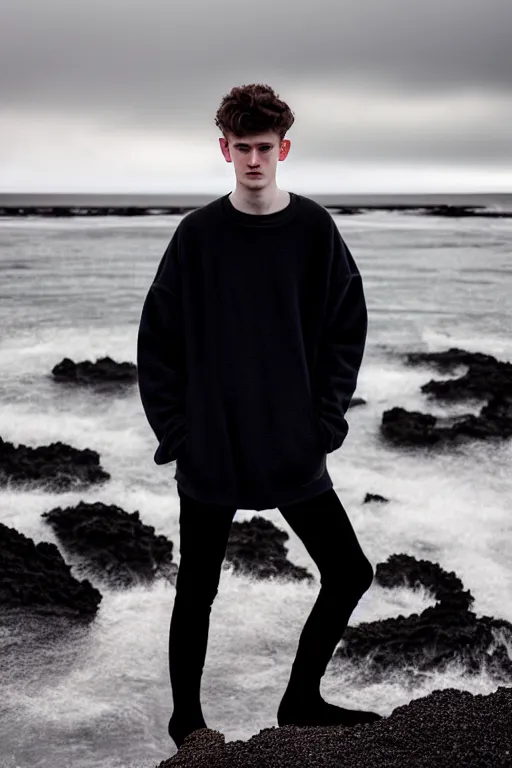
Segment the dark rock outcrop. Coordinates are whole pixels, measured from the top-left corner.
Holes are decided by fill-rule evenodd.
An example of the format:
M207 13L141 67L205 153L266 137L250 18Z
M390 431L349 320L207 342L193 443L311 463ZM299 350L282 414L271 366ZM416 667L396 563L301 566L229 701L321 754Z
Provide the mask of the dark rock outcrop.
M55 218L84 217L124 216L129 217L155 215L182 215L193 210L198 206L154 206L148 207L143 205L125 206L57 205L2 205L0 209L0 217L36 217Z
M25 217L32 216L57 218L82 217L125 216L129 217L155 215L182 215L197 209L198 205L154 205L140 204L128 205L54 204L46 205L11 203L0 205L0 217ZM491 210L481 205L468 206L451 204L431 205L407 204L379 202L371 204L356 205L354 200L354 204L342 205L330 205L324 206L334 214L352 215L375 211L392 211L423 215L454 217L512 218L512 212Z
M470 400L486 400L477 416L471 413L441 418L416 411L411 412L397 406L384 412L382 418L381 433L386 440L399 445L431 446L437 443L449 443L479 439L506 439L512 437L512 363L499 361L490 355L468 352L454 347L442 352L426 353L422 352L408 353L405 359L411 364L435 364L441 371L448 372L461 365L469 366L462 376L441 381L431 380L421 387L421 391L439 401L462 402Z
M450 373L460 366L465 366L469 369L461 376L440 381L432 380L422 386L421 391L434 397L438 400L463 401L474 398L483 400L487 400L497 395L505 396L512 393L512 363L500 361L490 355L478 352L471 352L457 348L451 348L440 352L417 352L407 353L406 360L409 364L415 365L424 364L433 365L438 368L441 372Z
M260 579L277 577L282 579L300 581L305 580L314 581L314 577L303 567L294 565L287 560L287 555L284 543L289 537L287 532L277 527L270 521L260 516L254 516L250 521L233 522L228 540L225 558L228 564L233 566L233 572L247 574Z
M101 468L98 452L88 449L76 449L59 441L48 445L34 448L20 444L18 448L0 437L0 486L22 486L48 490L54 492L62 492L86 488L93 484L102 483L110 479L110 474Z
M367 503L374 502L384 503L389 501L387 498L377 494L366 493L363 503Z
M91 386L118 384L134 384L137 380L137 368L135 364L128 362L118 363L108 356L103 358L98 358L94 363L88 360L76 363L69 358L65 358L52 369L52 375L56 381Z
M94 617L102 598L101 593L86 579L80 582L71 573L71 566L67 565L55 544L44 542L35 544L33 540L0 522L0 615L6 618L10 611L22 609L30 614L77 617Z
M512 394L507 396L499 395L492 397L487 405L483 406L478 415L470 414L441 418L415 411L411 412L399 407L395 407L383 413L381 431L387 440L399 445L413 445L426 446L438 443L457 442L479 439L506 439L512 437Z
M127 587L141 583L149 584L158 578L164 578L175 584L177 566L173 561L173 542L162 535L155 535L154 527L141 523L138 511L128 513L116 505L107 505L100 502L92 503L79 502L76 506L64 508L57 507L42 514L71 556L78 558L75 567L77 571L92 572L95 578L107 581L109 585Z
M477 618L475 613L469 610L474 600L470 592L463 590L462 582L453 572L448 573L437 564L404 554L394 554L384 563L376 564L375 581L384 587L391 588L398 586L424 586L438 601L436 605L428 607L421 613L375 621L347 627L340 646L334 654L334 659L364 660L364 666L361 670L362 677L374 681L389 677L390 671L398 670L412 681L432 670L443 670L453 662L461 663L468 674L477 674L483 671L500 680L507 679L512 682L512 661L508 654L504 643L512 644L512 625L509 621L488 616Z
M512 218L512 212L500 211L486 210L479 206L465 206L449 205L444 205L423 207L418 213L425 215L450 217L453 218L473 217L494 218Z
M303 727L289 726L265 728L246 741L237 740L226 743L224 735L209 728L198 730L189 735L175 755L159 764L158 768L288 768L434 768L512 768L512 688L501 686L490 695L474 694L452 688L438 690L394 709L390 715L374 723L345 727Z

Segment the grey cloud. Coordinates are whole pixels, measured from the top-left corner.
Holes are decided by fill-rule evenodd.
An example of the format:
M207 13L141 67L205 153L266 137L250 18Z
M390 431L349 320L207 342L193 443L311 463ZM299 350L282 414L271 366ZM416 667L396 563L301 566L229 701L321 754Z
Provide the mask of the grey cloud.
M38 113L62 121L70 116L98 122L94 135L100 137L103 131L120 134L128 129L150 142L153 137L175 143L217 141L213 117L222 97L233 85L256 81L272 84L298 115L291 136L295 159L326 161L337 159L431 161L451 164L512 166L512 0L351 0L347 2L320 0L301 6L291 0L264 0L248 6L237 0L214 3L209 0L89 0L81 5L65 0L2 0L0 35L0 132L2 112L15 115L16 120L34 123L36 136ZM465 93L468 97L462 109L456 99Z
M264 0L250 7L234 0L220 4L187 0L175 4L158 0L92 0L80 5L63 0L4 0L3 22L0 28L0 88L3 102L19 103L26 99L44 106L62 103L100 108L133 103L158 110L160 105L179 100L181 110L187 114L208 91L212 73L233 85L238 81L237 73L285 67L299 81L304 77L335 82L337 78L355 75L381 84L411 90L440 90L467 85L509 90L512 70L512 3L508 0L432 0L416 3L409 0L356 0L348 3L320 0L300 7L295 3Z

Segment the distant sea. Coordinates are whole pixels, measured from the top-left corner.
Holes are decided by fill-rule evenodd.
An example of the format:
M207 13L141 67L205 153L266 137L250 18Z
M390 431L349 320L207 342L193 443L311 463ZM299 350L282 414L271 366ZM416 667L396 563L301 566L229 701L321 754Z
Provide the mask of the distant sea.
M367 403L349 410L350 432L342 448L328 456L329 473L369 559L374 566L398 552L427 559L456 574L474 598L473 612L512 621L512 441L475 440L437 452L391 447L379 437L383 412L396 406L441 416L480 411L481 403L444 404L429 400L419 389L432 378L444 378L433 366L406 366L403 355L410 351L439 351L457 347L512 361L512 218L453 217L385 208L399 204L483 206L490 212L512 212L512 195L309 196L328 207L363 276L369 316L368 341L356 391ZM0 223L0 438L34 447L61 441L79 449L94 449L111 478L105 485L82 492L59 493L0 488L0 520L36 542L54 542L72 567L75 558L64 550L41 513L85 501L117 505L174 542L175 561L179 564L179 502L174 477L175 465L155 466L156 441L143 412L137 389L117 395L63 386L53 381L50 370L66 356L78 362L105 356L135 363L138 325L143 302L182 213L147 216L2 217ZM172 705L167 656L174 587L166 582L126 589L105 588L92 572L88 577L104 596L94 622L63 645L32 626L0 627L0 768L152 768L176 751L166 731ZM247 739L264 728L277 726L276 711L289 676L300 633L319 591L318 570L299 540L276 509L258 513L288 533L288 559L315 575L316 583L255 581L225 569L213 607L202 691L203 710L208 726L224 733L227 741ZM322 696L339 706L376 711L386 716L396 707L443 687L488 694L499 684L485 673L471 675L458 664L417 677L411 686L400 669L381 682L363 682L350 661L330 664L322 683ZM214 195L10 195L1 195L0 205L24 205L192 207L207 203ZM420 612L436 601L425 589L383 588L375 582L359 603L349 624ZM376 205L385 209L339 214L336 207ZM367 492L387 497L388 504L363 503ZM235 520L251 520L253 511L239 509Z
M69 209L112 208L121 209L130 207L157 214L160 209L173 209L190 210L204 205L225 193L220 192L216 194L130 194L112 193L108 194L86 193L0 193L0 209L14 207L65 208ZM490 211L512 213L512 192L510 193L454 194L362 194L304 194L327 208L338 208L342 207L387 209L404 206L408 208L421 207L430 207L443 205L484 208Z

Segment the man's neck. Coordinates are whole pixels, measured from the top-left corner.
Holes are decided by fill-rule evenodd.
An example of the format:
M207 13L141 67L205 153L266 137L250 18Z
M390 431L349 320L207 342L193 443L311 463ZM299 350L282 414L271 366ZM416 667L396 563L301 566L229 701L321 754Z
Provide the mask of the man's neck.
M290 201L290 193L284 190L277 189L275 197L271 201L270 205L266 202L259 200L243 199L236 190L228 196L234 207L241 212L256 215L263 215L277 212L287 207Z

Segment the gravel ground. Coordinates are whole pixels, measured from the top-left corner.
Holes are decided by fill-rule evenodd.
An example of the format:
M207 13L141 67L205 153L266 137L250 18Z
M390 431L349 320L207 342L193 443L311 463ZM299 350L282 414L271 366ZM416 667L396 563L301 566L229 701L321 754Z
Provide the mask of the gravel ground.
M290 726L266 728L246 741L233 741L226 744L222 733L209 729L201 729L191 734L172 758L160 763L160 768L339 768L512 768L512 683L510 687L500 686L495 693L484 695L453 689L437 690L427 696L396 708L390 715L375 723L350 727L302 727Z

